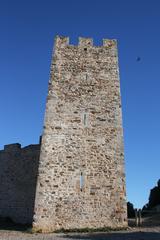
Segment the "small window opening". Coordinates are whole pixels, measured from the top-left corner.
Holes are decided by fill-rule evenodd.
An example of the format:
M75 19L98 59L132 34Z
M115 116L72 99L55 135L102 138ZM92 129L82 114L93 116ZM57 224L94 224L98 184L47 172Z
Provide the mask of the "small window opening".
M84 48L84 51L87 51L87 48Z
M87 124L87 117L86 113L84 113L84 117L83 122L85 127Z
M88 111L84 111L82 114L82 123L84 127L88 127L89 121L89 115Z
M81 171L80 178L80 189L82 192L84 185L84 177L82 172Z

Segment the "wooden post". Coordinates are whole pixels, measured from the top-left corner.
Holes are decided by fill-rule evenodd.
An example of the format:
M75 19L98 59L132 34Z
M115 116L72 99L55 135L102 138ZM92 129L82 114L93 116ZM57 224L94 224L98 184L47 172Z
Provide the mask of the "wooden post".
M138 212L138 225L141 226L142 224L142 218L141 209L139 209Z
M135 211L135 225L138 226L138 213L136 208Z

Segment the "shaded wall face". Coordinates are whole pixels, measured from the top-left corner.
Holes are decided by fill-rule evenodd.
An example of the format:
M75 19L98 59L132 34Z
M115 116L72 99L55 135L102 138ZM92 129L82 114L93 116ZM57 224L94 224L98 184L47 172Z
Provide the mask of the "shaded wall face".
M116 42L112 40L105 40L103 46L99 47L92 46L92 40L80 38L79 46L68 45L68 38L56 38L55 49L51 69L51 78L49 84L49 91L47 101L45 119L45 127L42 139L42 145L40 157L39 175L35 211L34 224L35 228L40 228L47 231L63 228L72 228L99 227L110 226L114 227L126 225L125 181L124 174L122 125L121 116L121 108L117 53Z
M11 218L14 222L23 224L27 223L31 224L33 219L33 214L35 197L35 193L37 176L37 172L39 159L40 145L31 145L24 148L21 148L20 144L12 144L10 145L6 145L4 149L0 151L0 217L7 217Z

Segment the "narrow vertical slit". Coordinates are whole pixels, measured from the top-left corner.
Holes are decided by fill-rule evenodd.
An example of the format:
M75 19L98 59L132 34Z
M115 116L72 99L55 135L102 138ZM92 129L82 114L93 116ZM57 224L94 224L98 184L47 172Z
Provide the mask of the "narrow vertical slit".
M80 189L82 192L84 183L83 173L81 171L80 178Z
M85 112L84 114L83 122L85 127L87 123L86 119L87 121L87 117Z

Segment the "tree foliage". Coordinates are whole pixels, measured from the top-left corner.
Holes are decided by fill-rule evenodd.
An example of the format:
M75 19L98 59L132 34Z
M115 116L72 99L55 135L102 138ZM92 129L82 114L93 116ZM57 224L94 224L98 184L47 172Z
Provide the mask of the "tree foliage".
M147 204L145 205L144 206L142 210L143 211L147 210L151 210L158 205L160 205L160 178L157 183L157 187L156 185L153 189L150 190L149 200Z
M135 217L135 213L134 206L132 203L128 202L127 203L127 212L128 218L134 218Z
M156 206L159 205L160 205L160 178L157 183L157 187L156 185L153 189L151 189L149 197L148 208L151 209Z

